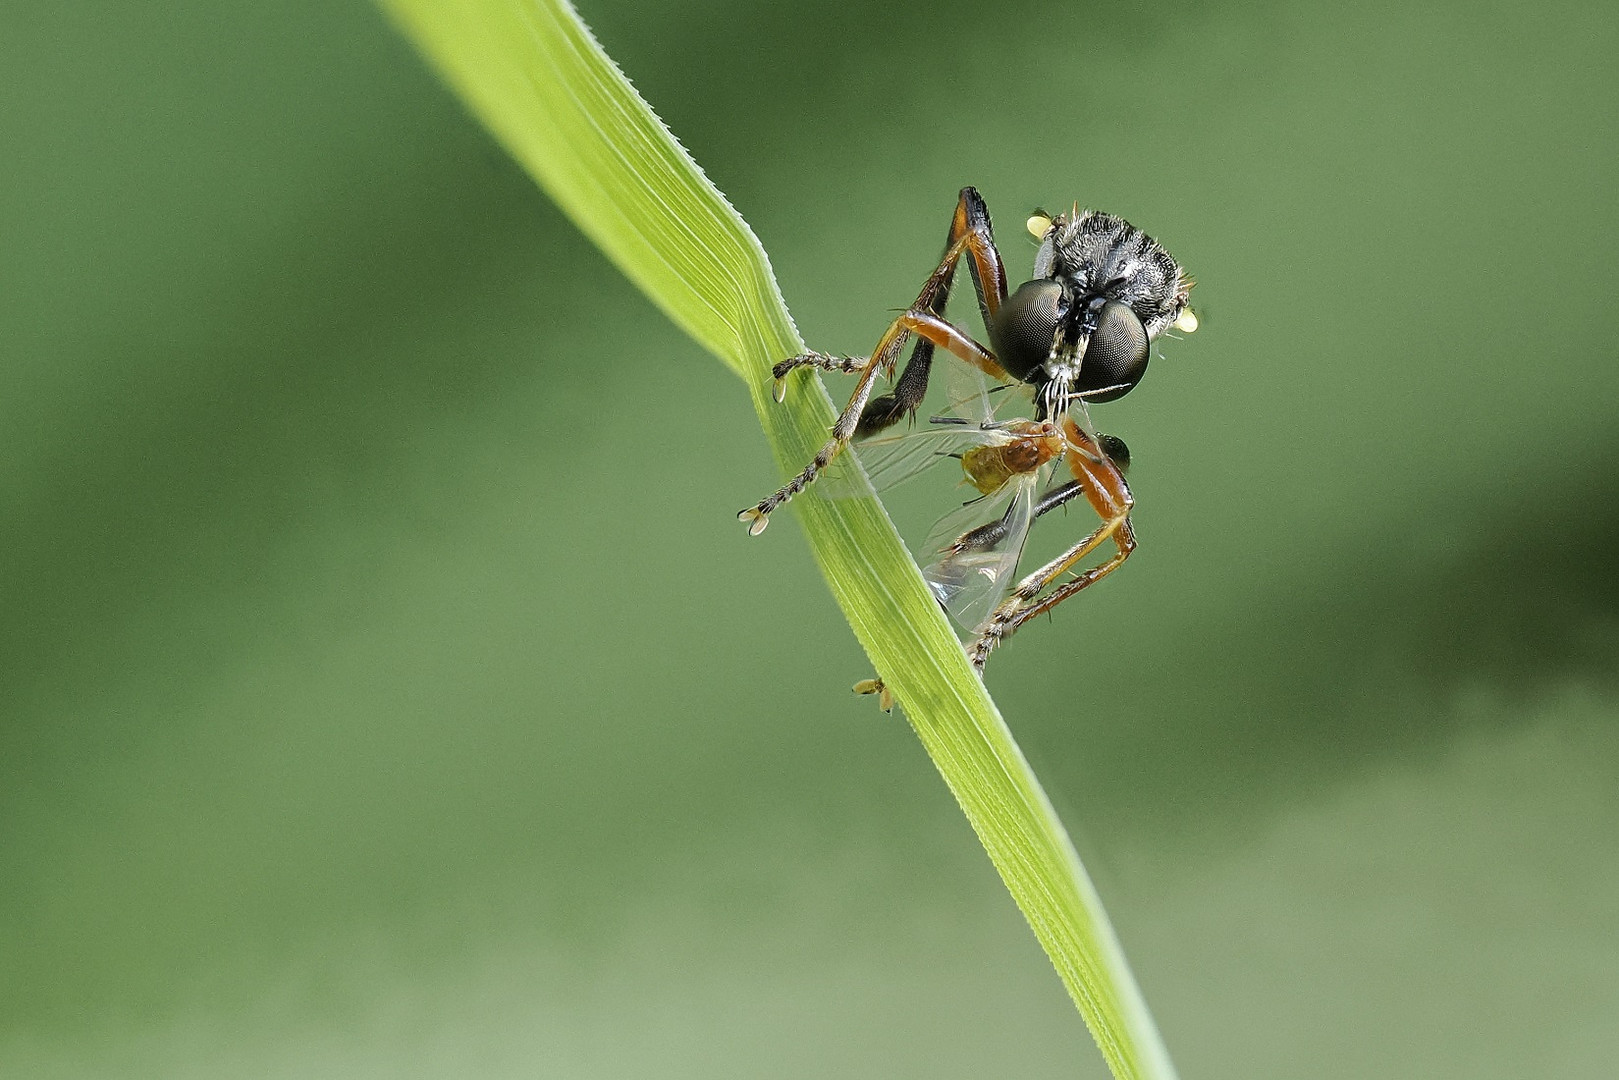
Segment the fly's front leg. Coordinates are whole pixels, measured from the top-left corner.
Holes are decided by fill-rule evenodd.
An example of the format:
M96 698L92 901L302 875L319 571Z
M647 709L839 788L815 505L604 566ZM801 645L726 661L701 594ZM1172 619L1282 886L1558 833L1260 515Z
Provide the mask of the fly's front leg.
M861 370L869 363L870 357L838 357L812 351L779 362L773 366L773 397L779 403L784 400L786 389L785 379L790 372L801 367L807 367L850 374Z
M1008 294L1004 268L994 241L987 208L975 188L962 189L946 243L947 253L956 242L966 237L970 271L984 324L987 328ZM864 410L857 434L873 434L914 415L925 395L936 345L923 339L917 343L911 357L891 392L875 397ZM942 317L951 292L954 266L926 305L930 313ZM962 358L1000 381L1007 378L1000 363L987 355Z
M880 430L916 410L925 394L935 346L942 346L995 377L1007 378L993 354L943 318L958 261L966 254L982 311L990 319L1007 295L1004 267L995 247L986 205L975 189L968 187L961 191L943 256L912 304L888 329L869 359L835 358L813 353L787 360L776 365L774 395L779 402L786 394L781 379L797 367L806 366L860 374L854 392L832 429L830 439L802 471L771 496L738 514L755 536L767 526L769 514L806 487L831 462L856 433ZM892 375L905 340L913 334L921 339L892 393L869 402L877 374Z
M941 316L913 311L911 330L920 339L911 358L890 392L872 399L862 412L856 434L863 436L881 431L914 414L925 396L935 347L943 347L953 355L995 379L1004 380L1008 377L991 351Z
M975 188L967 187L960 194L945 246L945 259L950 260L950 251L964 239L973 285L986 328L1008 295L1004 268L994 241L987 207ZM873 398L865 408L856 432L862 436L882 431L903 419L912 418L926 394L936 342L923 338L917 342L910 358L891 391ZM955 267L953 260L941 283L926 285L913 310L924 309L936 316L943 317L953 286ZM997 360L984 348L965 349L951 348L952 352L998 381L1009 378Z
M740 520L748 523L750 535L758 535L767 526L769 514L803 490L822 472L850 441L858 429L870 394L880 370L891 368L906 339L915 335L935 345L941 345L969 362L994 363L992 354L951 323L928 312L911 309L895 320L863 367L854 394L832 428L831 436L808 465L771 496L737 514Z

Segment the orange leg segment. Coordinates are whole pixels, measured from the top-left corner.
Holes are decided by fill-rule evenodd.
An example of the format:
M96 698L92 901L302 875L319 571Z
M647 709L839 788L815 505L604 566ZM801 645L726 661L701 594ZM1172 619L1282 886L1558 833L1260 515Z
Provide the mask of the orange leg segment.
M974 188L961 191L944 255L910 307L890 324L869 358L838 360L813 353L783 361L775 367L778 380L798 366L830 368L859 374L855 389L831 430L830 437L807 466L772 495L739 513L739 519L749 524L749 534L758 535L767 526L770 513L804 489L830 464L855 434L879 373L892 377L902 348L912 335L920 339L910 365L920 365L922 376L911 390L915 400L900 404L913 409L920 403L933 347L940 346L998 380L1007 376L990 351L942 316L959 260L967 254L984 317L993 318L1006 294L1005 271L991 233L987 211ZM779 383L775 392L779 401L784 393Z

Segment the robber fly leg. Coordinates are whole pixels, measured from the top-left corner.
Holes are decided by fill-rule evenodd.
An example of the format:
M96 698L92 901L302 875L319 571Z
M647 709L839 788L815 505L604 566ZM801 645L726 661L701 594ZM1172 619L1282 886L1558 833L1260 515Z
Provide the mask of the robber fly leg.
M807 487L843 449L860 429L870 394L880 369L892 369L895 357L908 337L915 335L934 345L943 345L957 355L991 357L990 352L941 317L912 309L895 320L860 373L860 380L852 397L834 425L829 439L805 468L774 494L754 506L739 513L739 519L749 523L749 534L756 535L765 529L770 513Z
M1024 579L1010 597L998 608L978 631L968 648L969 659L980 672L994 648L1030 619L1049 611L1059 604L1117 569L1135 549L1136 541L1127 515L1121 515L1108 521L1061 556ZM1073 565L1110 538L1117 544L1117 552L1105 562L1082 572L1074 579L1042 596L1042 592Z
M1005 270L994 242L987 208L975 189L968 187L961 192L946 243L945 256L940 265L951 264L943 281L930 295L927 285L913 310L925 307L931 315L942 317L952 289L954 268L950 250L965 238L970 271L984 323L987 327L1007 295ZM1007 379L1004 369L990 352L963 334L953 343L921 336L892 390L871 400L864 409L856 435L871 435L915 414L925 395L936 345L943 345L959 358L998 380Z
M914 411L924 396L934 348L939 346L999 379L1007 376L990 351L943 317L958 261L967 254L979 302L986 319L992 318L1006 295L1005 271L993 240L987 210L975 189L962 190L943 256L911 307L892 323L862 366L838 369L858 372L859 382L832 429L830 438L803 470L772 495L738 514L755 536L767 526L769 514L805 488L838 455L858 431L880 430ZM913 335L920 340L893 392L870 401L877 375L892 376L905 342ZM814 363L792 366L822 366Z
M915 321L910 330L919 338L910 359L889 392L872 398L863 411L855 434L862 436L873 434L915 415L926 393L935 347L941 346L958 358L994 377L1002 379L1007 378L992 353L959 328L938 315L914 312L908 313Z
M792 371L800 367L807 367L850 374L862 370L869 361L869 357L838 357L816 352L809 352L779 362L773 366L773 397L778 403L784 400L786 389L786 376Z
M973 529L961 535L946 549L948 555L958 555L963 553L993 550L1006 540L1009 533L1009 523L1012 517L1012 511L1010 507L1001 518ZM1040 497L1033 509L1032 518L1036 519L1048 512L1064 505L1083 492L1083 486L1077 481L1069 481L1052 489Z

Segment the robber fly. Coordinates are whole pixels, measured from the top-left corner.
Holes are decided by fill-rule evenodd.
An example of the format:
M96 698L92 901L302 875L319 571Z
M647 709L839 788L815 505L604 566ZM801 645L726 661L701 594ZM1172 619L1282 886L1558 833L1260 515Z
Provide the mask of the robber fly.
M972 368L1000 382L1025 385L1031 393L1040 438L1069 464L1073 480L1037 499L1048 510L1082 494L1104 521L1099 529L1020 582L975 631L967 651L980 669L997 643L1026 621L1109 573L1134 550L1128 515L1133 504L1119 464L1110 457L1108 444L1091 430L1086 403L1114 401L1134 388L1145 373L1152 341L1172 326L1190 333L1197 325L1187 301L1191 283L1173 257L1148 236L1118 217L1094 211L1031 217L1030 229L1040 240L1032 278L1010 293L984 201L970 186L960 193L943 256L914 303L889 326L869 358L839 358L813 352L784 360L774 367L777 400L784 396L787 376L801 366L859 374L856 388L816 458L777 492L739 514L753 536L763 531L772 512L814 481L854 437L869 437L913 416L925 396L936 347L942 347ZM966 255L990 348L944 317L958 262ZM994 551L1005 547L1018 520L1004 517L961 535L963 558L1004 524L1006 534L995 539ZM1108 539L1119 549L1107 562L1057 586L1057 580ZM872 397L878 374L893 377L902 348L913 335L918 340L889 392ZM1076 423L1069 412L1075 406L1084 423ZM1036 439L1030 430L1016 437Z

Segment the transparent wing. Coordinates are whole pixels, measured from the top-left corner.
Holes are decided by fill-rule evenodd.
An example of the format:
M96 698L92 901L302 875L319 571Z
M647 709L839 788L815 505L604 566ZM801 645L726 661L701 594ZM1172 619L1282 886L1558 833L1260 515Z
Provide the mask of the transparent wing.
M1004 442L1007 436L990 429L995 419L989 381L977 368L963 362L945 363L947 399L942 412L934 412L925 430L879 435L856 444L868 475L879 491L891 489L923 472L941 457L958 455L972 447Z
M962 627L971 632L983 623L1010 591L1016 579L1016 568L1032 521L1036 493L1050 469L1044 469L1015 478L989 497L972 502L941 518L930 533L925 550L935 556L922 572L936 598Z
M990 444L1003 437L978 429L994 423L995 408L1015 396L991 391L991 381L979 370L952 357L943 362L946 401L931 407L924 404L922 416L962 420L968 423L930 424L918 431L909 424L852 443L860 466L851 462L847 449L833 461L811 489L824 498L835 500L857 497L865 493L857 474L861 467L878 491L887 491L921 474L944 457L960 453L974 446ZM1008 386L995 385L995 391L1004 391Z
M964 362L947 362L945 366L945 385L947 397L946 413L964 418L977 423L986 423L994 420L994 409L989 390L989 380L980 370Z
M934 465L974 447L1007 441L1006 433L996 430L985 430L973 424L930 423L923 429L884 433L854 443L852 448L869 478L878 491L890 490L921 474ZM837 499L855 497L864 493L852 476L853 466L845 450L812 489L824 498Z

